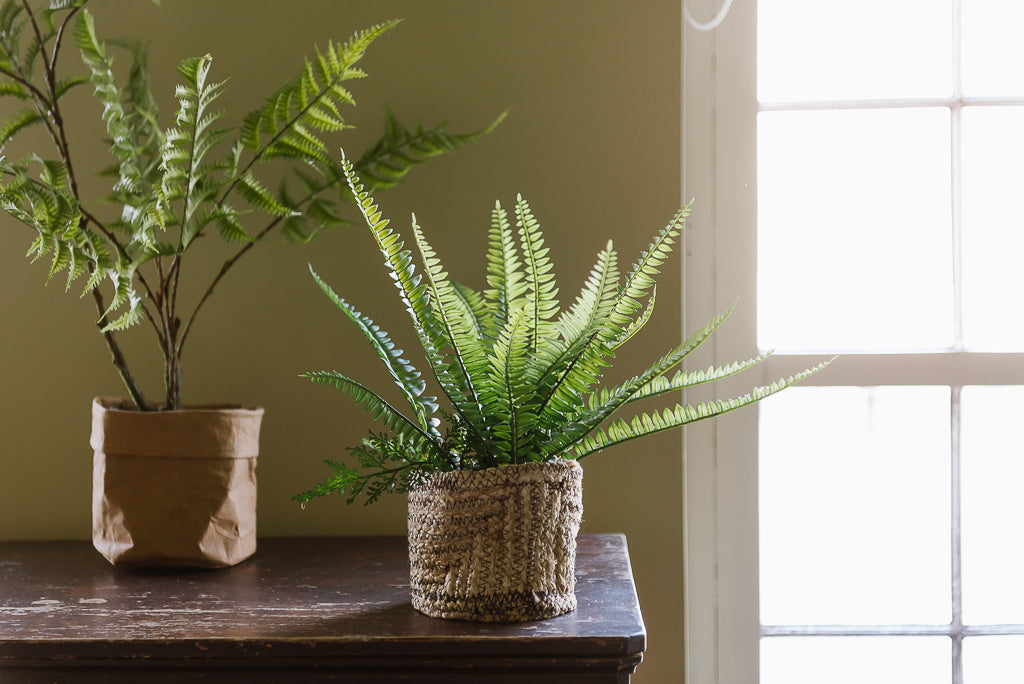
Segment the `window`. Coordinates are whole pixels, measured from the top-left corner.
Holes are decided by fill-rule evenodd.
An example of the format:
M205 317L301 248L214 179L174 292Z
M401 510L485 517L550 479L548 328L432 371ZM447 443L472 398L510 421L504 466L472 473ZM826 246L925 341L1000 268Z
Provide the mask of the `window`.
M1024 456L1012 436L1015 418L1024 408L1024 323L1014 310L1024 247L1024 225L1015 204L1024 186L1024 49L1014 30L1024 19L1024 5L996 0L753 0L737 3L714 35L684 32L685 191L699 202L687 243L686 302L688 323L738 297L737 317L710 356L727 358L755 345L776 350L764 376L779 376L810 365L824 354L843 354L825 373L762 404L757 411L687 434L687 632L690 682L822 682L943 682L969 684L1024 680L1024 545L1016 540ZM690 4L691 12L715 13L715 3Z

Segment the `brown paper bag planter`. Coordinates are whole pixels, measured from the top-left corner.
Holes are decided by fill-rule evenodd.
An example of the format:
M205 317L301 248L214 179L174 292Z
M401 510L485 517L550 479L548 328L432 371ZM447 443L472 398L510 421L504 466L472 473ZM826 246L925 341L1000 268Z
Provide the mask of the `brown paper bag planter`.
M91 445L94 451L93 490L93 546L113 564L168 567L223 567L237 564L256 552L256 465L262 408L200 407L171 411L143 412L124 407L122 400L100 397L93 400Z
M576 539L582 519L582 467L575 461L504 466L480 471L456 471L430 474L426 482L415 486L409 493L408 528L412 605L428 616L491 622L520 622L554 617L575 610L575 561Z

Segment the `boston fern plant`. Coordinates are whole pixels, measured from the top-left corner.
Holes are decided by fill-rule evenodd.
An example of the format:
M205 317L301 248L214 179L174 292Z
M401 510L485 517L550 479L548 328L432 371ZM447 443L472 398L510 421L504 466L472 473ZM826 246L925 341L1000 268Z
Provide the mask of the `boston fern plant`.
M33 9L26 0L0 1L0 97L18 107L0 121L0 203L6 212L36 232L28 256L50 259L49 278L65 273L67 286L84 277L82 296L92 296L99 316L98 323L115 365L137 409L159 408L145 398L118 344L117 333L136 324L148 324L156 335L163 355L167 409L181 408L182 352L198 314L224 276L251 248L274 233L299 244L308 241L319 229L340 225L338 203L352 199L326 136L348 129L341 111L356 103L345 82L367 76L357 65L372 42L395 26L395 20L357 32L343 43L330 43L305 61L298 76L275 91L236 128L224 124L225 113L214 106L226 82L211 78L211 55L187 58L177 68L183 82L175 89L177 108L171 127L160 128L156 102L149 87L145 52L140 46L99 40L85 0L52 0L47 8ZM65 95L76 86L91 83L108 136L113 164L99 173L112 179L112 192L104 200L121 208L115 219L102 218L82 195L68 137ZM444 127L408 129L388 114L384 135L355 164L370 186L381 189L398 183L412 167L477 139L500 122L471 134L448 134ZM234 248L192 306L179 302L179 283L185 258L205 234L215 231ZM41 126L52 144L51 151L11 160L1 152L26 129ZM71 34L86 73L65 75L57 68ZM272 192L259 175L269 161L286 164L285 180ZM112 48L126 50L131 59L124 84L114 73Z
M795 383L821 367L813 368L738 397L638 413L628 421L615 415L641 401L732 376L765 360L767 353L744 361L697 371L676 370L684 359L718 329L730 314L722 314L694 336L670 350L640 374L609 388L599 385L617 350L643 328L655 306L655 277L683 227L688 206L678 212L622 277L611 241L600 252L581 292L569 309L560 312L555 276L539 223L521 195L514 204L515 231L504 208L497 202L491 216L487 262L487 288L482 293L451 280L413 216L411 229L422 268L417 270L413 255L357 178L355 165L345 159L344 172L409 315L433 375L451 406L442 412L436 397L427 395L423 377L377 324L332 290L314 271L312 275L322 290L369 341L410 407L405 414L361 382L335 371L310 372L302 376L345 392L387 428L383 433L373 433L354 449L359 468L327 460L334 473L316 488L293 497L301 502L333 492L349 494L349 504L362 493L370 503L387 491L405 491L426 474L439 471L476 470L517 464L584 458L607 447L746 407Z

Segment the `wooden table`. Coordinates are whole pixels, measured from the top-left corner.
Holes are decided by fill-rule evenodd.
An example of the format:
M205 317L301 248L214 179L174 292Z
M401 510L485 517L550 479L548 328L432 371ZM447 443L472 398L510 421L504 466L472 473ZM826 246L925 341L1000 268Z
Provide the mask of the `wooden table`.
M203 678L219 682L280 682L326 680L353 682L626 682L642 658L646 640L624 538L619 535L583 535L578 542L576 612L550 620L510 625L431 619L412 609L408 594L408 563L405 539L400 537L263 539L254 558L227 570L161 571L112 567L86 542L0 542L0 678L1 682L174 681Z

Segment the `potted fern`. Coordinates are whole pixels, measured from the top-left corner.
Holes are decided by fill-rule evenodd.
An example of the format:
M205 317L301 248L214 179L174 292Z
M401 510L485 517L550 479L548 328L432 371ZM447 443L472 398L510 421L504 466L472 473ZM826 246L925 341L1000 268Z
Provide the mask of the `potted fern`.
M573 610L575 541L582 515L582 472L579 461L605 448L748 406L803 379L817 367L735 398L638 413L628 421L614 416L642 400L676 394L686 388L732 376L761 362L767 355L702 371L676 370L685 358L720 327L728 312L630 379L608 388L599 385L616 352L641 329L652 315L657 268L667 259L689 211L681 208L621 278L616 253L610 241L600 252L581 293L567 310L559 310L554 269L539 225L525 199L518 196L513 208L515 231L499 202L492 211L486 260L488 289L479 292L451 280L413 216L412 233L421 268L359 180L354 163L342 163L348 182L408 312L432 374L449 402L443 411L418 370L395 347L388 334L312 272L321 289L370 342L411 409L404 414L362 382L337 371L310 372L303 377L345 392L387 428L352 448L358 467L328 460L333 474L316 488L295 497L300 503L333 492L374 501L384 492L407 491L412 603L430 616L491 621L517 621L551 617Z
M178 68L177 108L170 126L162 129L148 79L145 51L138 45L100 40L85 0L52 0L47 7L33 8L27 1L3 0L0 4L0 97L17 107L7 108L0 124L0 202L5 212L35 232L28 256L50 261L48 280L63 273L67 287L84 278L81 294L94 300L100 331L129 399L96 398L93 405L94 490L93 495L94 544L113 563L231 566L255 550L255 465L262 408L189 407L182 402L182 357L198 316L221 281L252 248L274 236L305 244L318 230L342 224L338 204L352 200L337 162L331 160L332 136L347 128L342 111L355 103L346 82L366 75L357 65L371 44L398 22L380 23L313 53L294 80L280 87L236 126L226 125L226 113L214 107L226 81L213 79L210 54L183 60ZM494 128L463 135L448 134L442 126L409 130L389 114L383 136L362 155L357 166L376 188L397 184L409 169L435 156L452 151ZM72 156L68 130L67 92L90 83L110 142L111 166L96 171L112 180L109 197L84 197L79 184L83 170ZM152 401L136 381L118 337L131 326L148 326L158 342L164 371L163 401ZM179 295L183 266L216 233L230 246L228 258L211 273L193 301ZM16 160L7 155L31 127L45 131L48 151L36 149ZM79 51L85 73L64 72L63 56L69 42ZM114 70L113 51L124 50L131 60L125 79ZM270 166L281 183L274 193L261 178ZM95 205L101 201L116 206L116 214L104 216Z

